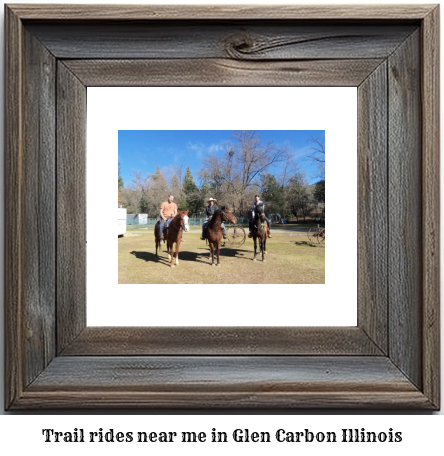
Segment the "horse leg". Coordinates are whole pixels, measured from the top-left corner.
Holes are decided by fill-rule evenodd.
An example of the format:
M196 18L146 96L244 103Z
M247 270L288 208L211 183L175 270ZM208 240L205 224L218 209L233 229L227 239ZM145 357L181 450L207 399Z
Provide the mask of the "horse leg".
M178 260L179 252L180 241L179 239L176 243L176 258L175 262L178 267L179 264L179 258Z
M217 266L220 266L220 261L219 257L220 253L220 246L221 242L220 240L217 244Z
M265 259L266 250L265 252L266 246L266 235L262 241L262 260L263 262L267 261Z
M174 243L171 243L171 248L170 246L169 254L170 266L173 267L174 267Z
M155 258L158 259L158 245L157 228L157 223L154 228L154 233L155 241L156 251Z
M257 240L256 236L253 235L254 247L254 254L253 261L256 261L257 251Z
M214 263L214 246L213 242L211 242L209 243L210 249L210 253L212 261L212 266L216 265Z
M173 245L169 243L168 239L166 242L167 246L168 260L170 263L171 261L171 252Z

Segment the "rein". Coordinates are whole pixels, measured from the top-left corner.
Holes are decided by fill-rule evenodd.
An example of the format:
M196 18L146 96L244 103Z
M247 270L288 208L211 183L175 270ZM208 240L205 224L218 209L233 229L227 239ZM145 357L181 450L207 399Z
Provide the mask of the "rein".
M221 223L222 221L226 221L228 220L224 220L225 214L222 210L219 210L219 211L212 215L208 222L208 225L206 226L211 226L212 228L215 224L217 220L216 214L221 213L221 218L220 216Z
M208 226L212 227L214 226L217 219L216 217L215 219L216 214L219 214L220 211L220 219L221 223L223 222L227 222L232 223L232 219L231 219L226 215L225 211L219 210L217 213L212 216L208 223Z
M262 220L262 217L263 213L259 213L261 214L257 214L254 219L254 225L258 232L262 227L265 228L265 216Z
M227 222L231 221L230 220L228 216L227 216L225 212L222 212L222 217L225 219L222 221Z
M232 222L232 221L234 217L230 219L226 214L227 213L223 212L223 215L225 218L224 222L234 223L236 222Z
M173 223L176 216L170 223L168 227L168 228L173 227L174 227L176 232L178 232L183 231L185 227L182 219L180 219L181 221L179 229L176 224Z

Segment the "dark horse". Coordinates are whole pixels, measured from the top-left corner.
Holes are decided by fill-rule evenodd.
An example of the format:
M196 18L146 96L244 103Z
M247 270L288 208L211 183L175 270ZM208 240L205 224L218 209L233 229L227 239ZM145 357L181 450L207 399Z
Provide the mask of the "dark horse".
M178 258L180 245L182 239L182 235L183 231L189 231L189 226L188 211L179 211L175 217L171 221L168 226L166 236L167 249L170 263L172 268L174 265L173 244L176 243L176 259L175 264L179 266L179 262ZM156 258L158 258L158 249L160 249L160 245L161 239L158 234L158 230L159 220L156 224L154 231L156 247Z
M259 239L259 243L260 251L262 254L262 261L265 261L266 247L266 241L268 234L268 229L263 207L263 205L258 205L256 209L255 216L253 223L253 227L252 231L254 243L254 256L253 261L255 261L257 256L257 239Z
M209 243L212 259L212 266L214 266L214 254L217 253L217 266L221 265L219 259L220 253L220 248L223 235L222 222L227 222L236 223L237 221L236 217L230 212L226 206L222 206L213 216L208 223L206 230L206 238Z

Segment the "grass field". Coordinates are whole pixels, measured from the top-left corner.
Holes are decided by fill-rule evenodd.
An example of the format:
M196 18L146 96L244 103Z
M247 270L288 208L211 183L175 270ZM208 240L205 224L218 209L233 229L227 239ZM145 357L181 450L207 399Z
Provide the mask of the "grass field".
M253 239L247 239L241 247L226 246L221 248L220 257L220 266L211 266L211 259L209 255L209 247L206 242L200 240L200 229L196 227L184 235L179 254L179 265L171 268L166 250L166 244L162 244L158 261L155 257L155 248L153 227L126 232L124 237L118 239L119 284L126 284L236 284L246 284L265 283L270 284L325 283L325 247L309 243L304 229L292 226L284 226L272 230L273 238L267 240L267 250L266 261L262 262L260 254L256 261L252 261L254 254Z

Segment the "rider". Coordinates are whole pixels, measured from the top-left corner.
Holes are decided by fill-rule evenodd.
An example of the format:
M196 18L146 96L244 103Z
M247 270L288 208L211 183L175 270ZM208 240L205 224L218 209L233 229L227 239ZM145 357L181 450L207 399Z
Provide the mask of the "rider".
M216 204L217 200L211 197L207 200L208 206L206 207L205 216L205 221L202 226L202 233L201 240L205 240L205 230L208 223L212 217L219 209L219 208ZM224 224L222 221L223 234L223 238L226 239L226 229Z
M174 202L174 195L170 194L167 201L163 202L160 209L160 216L159 231L161 240L164 240L164 231L168 226L171 220L177 213L177 206Z
M252 236L253 223L256 211L258 206L261 205L263 206L263 211L265 215L265 207L264 203L260 200L260 196L259 195L255 195L255 202L253 203L252 214L249 223L249 232L248 237L251 238ZM268 238L271 238L272 236L270 232L271 230L271 224L269 219L265 216L265 219L267 223L268 227Z

